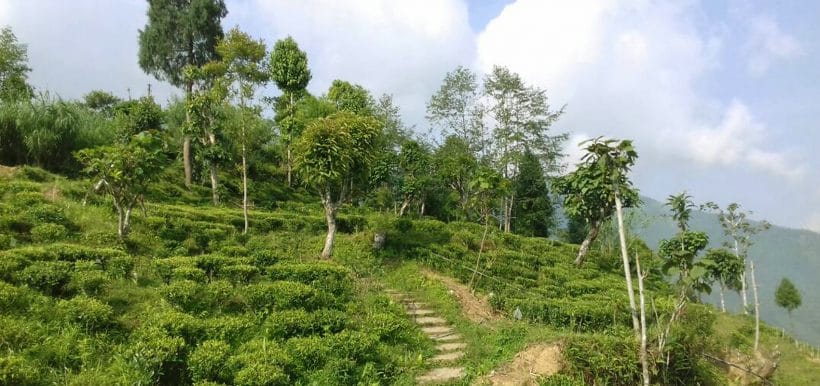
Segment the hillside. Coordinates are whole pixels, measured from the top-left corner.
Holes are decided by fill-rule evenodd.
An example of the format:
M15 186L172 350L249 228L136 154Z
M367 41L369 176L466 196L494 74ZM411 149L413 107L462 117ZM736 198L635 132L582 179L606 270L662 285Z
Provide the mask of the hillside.
M628 386L640 377L617 257L595 254L581 270L572 266L576 245L491 231L475 279L473 274L483 228L479 224L418 219L399 219L349 207L341 216L337 249L332 262L317 260L323 237L323 217L315 205L291 201L272 211L251 211L251 233L241 235L241 210L176 203L149 202L144 213L136 213L132 233L126 242L117 241L115 219L108 201L93 195L84 206L89 181L67 179L24 166L0 176L0 242L0 315L2 319L0 380L7 384L210 384L265 385L290 384L406 384L435 366L433 345L384 288L405 292L437 312L464 338L466 355L453 363L467 369L458 384L489 381L497 369L509 367L518 353L537 347L561 347L555 374L539 382L549 385L611 384ZM695 380L725 384L725 369L702 354L749 356L752 319L720 315L711 308L692 304L673 334L679 344L669 352L676 366L657 374L664 384ZM777 384L812 384L820 381L820 368L775 331L764 327L762 353L780 356L780 368L773 376ZM494 316L476 320L457 296L472 281ZM657 277L646 283L662 317L668 311L670 288ZM382 252L372 250L373 232L385 230L387 241Z
M820 325L816 322L820 311L820 292L814 290L820 273L820 234L810 231L773 226L768 230L763 232L755 238L755 242L750 251L750 257L755 259L761 307L761 318L771 324L791 331L798 339L808 342L816 346L820 346ZM638 221L641 225L635 227L635 231L651 248L656 249L660 240L669 238L675 234L676 230L672 220L668 216L668 208L661 203L648 197L643 197L643 204L639 212L646 222ZM803 298L803 306L794 312L790 321L786 312L774 303L774 292L782 277L790 278L800 290ZM726 238L715 214L696 212L692 214L691 225L692 229L704 231L710 236L710 246L720 246ZM741 307L739 295L729 292L726 298L728 308L737 312ZM716 305L719 301L717 294L704 298Z

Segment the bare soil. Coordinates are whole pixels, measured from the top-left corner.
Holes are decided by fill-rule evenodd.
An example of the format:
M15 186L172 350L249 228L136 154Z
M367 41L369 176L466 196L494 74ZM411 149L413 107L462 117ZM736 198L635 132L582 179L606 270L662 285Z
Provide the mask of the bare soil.
M531 345L517 354L512 361L506 364L499 369L494 371L483 380L480 384L499 386L534 386L538 384L538 379L556 374L564 367L561 343L540 343Z
M451 292L457 299L461 307L464 316L476 323L484 323L501 319L501 315L494 311L488 300L485 296L477 296L465 285L452 278L444 276L429 270L421 270L426 277L442 282Z

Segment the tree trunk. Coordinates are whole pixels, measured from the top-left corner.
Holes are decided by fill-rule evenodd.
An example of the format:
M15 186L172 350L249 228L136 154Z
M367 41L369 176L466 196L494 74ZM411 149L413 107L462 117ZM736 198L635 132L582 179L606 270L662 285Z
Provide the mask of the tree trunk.
M514 200L514 194L512 194L504 200L504 231L507 233L511 232L511 228L512 212Z
M128 207L125 212L123 224L123 237L127 236L130 230L130 220L133 207L133 203L130 203Z
M248 194L247 173L246 152L246 148L244 144L242 146L242 168L243 190L243 205L244 227L243 234L247 233L249 227L248 212Z
M217 165L211 161L210 170L210 176L212 191L212 197L213 205L219 205L218 186L219 183L218 178L218 172ZM211 146L216 146L216 139L215 134L209 133L208 135Z
M724 297L725 286L723 280L719 280L720 286L720 290L719 295L720 293L720 300L721 310L724 314L726 311Z
M399 217L403 216L406 210L410 203L410 200L408 199L404 199L401 206L400 205L399 213Z
M473 271L468 287L473 289L473 284L480 265L480 259L482 254L488 231L489 225L489 214L485 214L485 225L483 234L482 239L480 244L480 248L478 252L474 271Z
M622 205L620 197L616 190L615 196L616 210L616 214L618 225L618 230L621 249L621 253L623 261L625 278L629 300L630 308L634 331L637 338L640 338L640 327L632 283L630 264L628 256L622 210Z
M579 250L578 254L575 260L574 264L579 267L582 265L585 257L588 252L592 242L596 239L599 233L602 224L602 220L595 220L591 225L589 231L587 235L581 244Z
M118 237L121 241L123 239L125 235L124 228L124 221L125 213L123 209L119 204L115 204L117 210L118 216L118 225L117 229L118 233Z
M328 230L323 250L320 256L325 259L330 259L332 256L333 246L337 227L336 220L336 205L331 201L330 194L326 193L325 203L324 204L327 224Z
M644 275L640 265L639 256L635 253L635 259L637 274L639 293L640 319L640 359L642 367L643 386L650 386L649 369L647 358L647 331L645 311L645 298L643 281Z
M743 310L742 310L744 314L748 314L747 288L746 284L745 265L745 260L744 263L744 269L740 276L741 286L741 295ZM734 252L736 257L739 257L739 248L737 238L734 241Z
M191 146L191 138L189 134L184 134L183 141L183 161L185 184L186 188L190 188L192 184ZM187 98L191 96L193 89L193 83L189 81L186 85ZM186 130L190 130L190 112L186 110Z
M758 296L758 290L755 279L755 274L754 261L750 261L752 287L754 299L755 322L755 332L754 349L756 353L758 351L760 334L760 321L759 308L760 306Z
M287 150L287 158L286 162L287 176L287 186L290 187L292 186L292 151L290 143L286 144Z

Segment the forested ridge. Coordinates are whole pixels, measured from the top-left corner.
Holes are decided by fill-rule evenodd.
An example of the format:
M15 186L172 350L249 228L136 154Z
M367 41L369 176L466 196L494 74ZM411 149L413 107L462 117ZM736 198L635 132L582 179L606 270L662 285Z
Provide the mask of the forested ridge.
M180 89L180 97L159 102L149 93L124 100L105 90L91 90L80 100L66 100L30 85L26 46L5 26L0 38L0 385L68 384L331 385L443 383L454 384L501 384L494 375L511 373L518 353L545 344L559 353L545 372L527 372L520 383L550 385L818 384L820 372L817 350L760 321L761 290L790 318L802 305L801 289L784 276L778 289L758 286L753 247L771 227L738 204L699 203L685 192L670 194L662 208L671 220L669 235L647 244L635 230L642 199L629 174L641 155L630 139L597 137L579 144L583 158L571 166L562 151L570 133L555 130L565 107L551 107L547 92L500 65L483 75L461 66L447 73L427 104L429 131L407 126L390 94L378 96L355 82L337 79L321 95L310 94L310 57L291 36L270 43L220 24L228 11L221 0L149 1L148 22L134 37L141 43L137 61L145 72ZM714 214L718 225L708 233L697 219L703 211ZM450 379L425 378L445 366L453 370ZM724 305L728 294L737 294L743 306ZM277 97L262 97L263 87L276 87ZM469 300L485 307L477 318ZM701 299L720 296L713 307Z

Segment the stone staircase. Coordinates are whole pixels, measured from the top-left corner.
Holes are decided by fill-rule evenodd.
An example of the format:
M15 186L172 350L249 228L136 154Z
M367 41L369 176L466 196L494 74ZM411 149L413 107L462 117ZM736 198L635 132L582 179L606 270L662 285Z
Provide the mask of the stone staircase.
M418 302L407 294L393 290L388 289L384 291L394 299L404 304L408 316L413 320L430 339L436 342L436 347L439 353L427 361L436 366L427 373L416 378L416 382L420 384L435 384L444 383L461 379L465 374L465 368L458 365L458 361L463 357L466 346L461 337L443 318L436 316L436 312L424 303Z

